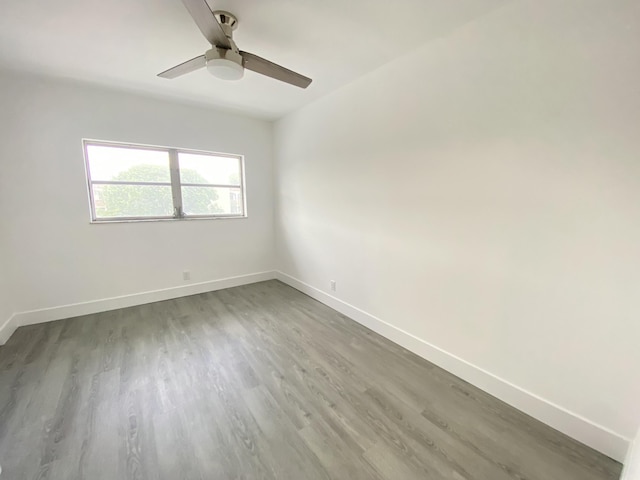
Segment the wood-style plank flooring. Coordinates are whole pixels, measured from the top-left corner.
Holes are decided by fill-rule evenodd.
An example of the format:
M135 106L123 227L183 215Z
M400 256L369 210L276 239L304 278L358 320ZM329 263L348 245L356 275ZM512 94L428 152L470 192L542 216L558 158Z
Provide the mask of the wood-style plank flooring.
M20 328L0 351L0 480L157 479L425 480L589 480L618 479L621 465L566 437L280 282L270 281L201 295Z

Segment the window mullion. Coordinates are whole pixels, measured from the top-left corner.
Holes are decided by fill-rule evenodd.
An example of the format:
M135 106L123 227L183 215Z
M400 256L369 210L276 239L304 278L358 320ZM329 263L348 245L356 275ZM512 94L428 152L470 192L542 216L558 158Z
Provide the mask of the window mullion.
M183 218L184 216L182 201L178 155L178 151L174 149L169 149L170 171L172 194L174 210L174 218Z

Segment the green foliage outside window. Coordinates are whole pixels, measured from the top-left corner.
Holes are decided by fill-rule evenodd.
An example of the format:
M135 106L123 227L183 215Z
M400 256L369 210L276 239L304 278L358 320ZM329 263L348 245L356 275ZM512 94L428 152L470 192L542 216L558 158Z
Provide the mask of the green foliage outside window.
M98 217L159 216L169 216L173 214L172 192L170 186L101 185L96 191L96 213ZM189 205L190 210L202 214L212 214L221 213L222 209L217 205L218 195L214 188L184 188L183 193L183 205ZM167 167L156 165L141 164L132 167L116 175L112 180L130 182L169 182ZM182 183L206 184L207 180L194 170L184 168L180 173Z

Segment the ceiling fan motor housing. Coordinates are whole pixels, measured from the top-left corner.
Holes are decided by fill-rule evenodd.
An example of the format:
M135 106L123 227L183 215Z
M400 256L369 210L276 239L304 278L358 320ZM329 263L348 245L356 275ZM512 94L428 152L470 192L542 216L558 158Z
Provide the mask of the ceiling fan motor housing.
M221 26L226 36L230 38L232 37L232 33L238 26L238 22L237 17L230 13L222 10L218 10L213 12L213 14L218 22Z

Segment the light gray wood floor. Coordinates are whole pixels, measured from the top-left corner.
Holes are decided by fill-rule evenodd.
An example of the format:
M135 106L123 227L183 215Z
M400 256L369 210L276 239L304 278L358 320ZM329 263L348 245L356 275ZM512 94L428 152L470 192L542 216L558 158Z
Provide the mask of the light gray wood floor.
M271 281L237 288L18 329L6 345L0 348L0 463L4 469L0 479L168 479L335 479L578 480L617 479L621 465L536 421L278 281Z

